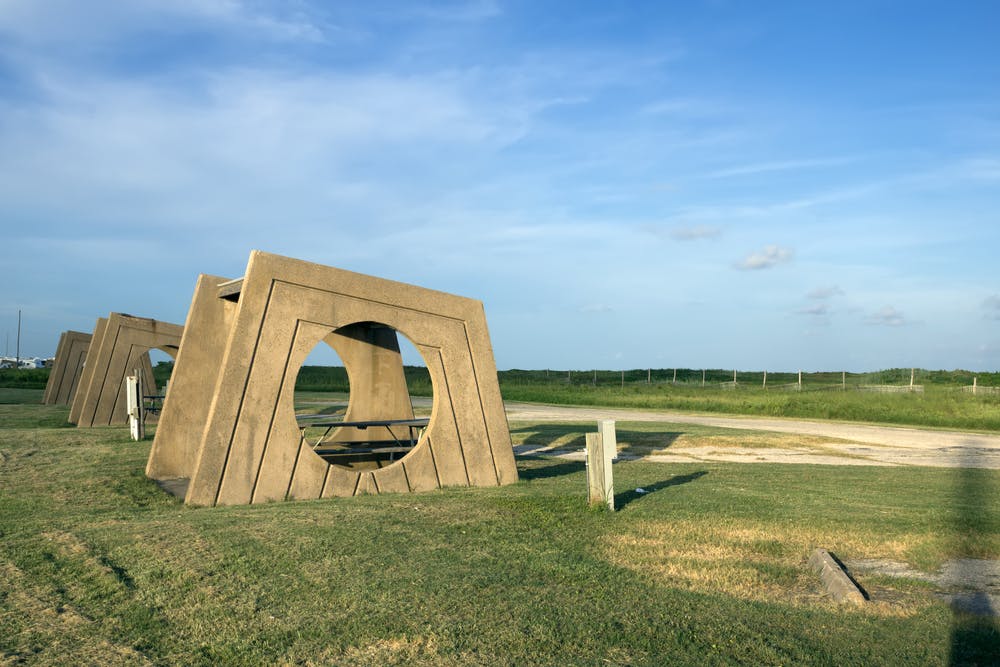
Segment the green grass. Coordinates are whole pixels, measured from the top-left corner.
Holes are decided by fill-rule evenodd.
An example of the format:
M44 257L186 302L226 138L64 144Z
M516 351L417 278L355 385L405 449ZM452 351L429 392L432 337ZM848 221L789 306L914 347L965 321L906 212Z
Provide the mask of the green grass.
M773 465L624 463L614 466L620 511L611 513L587 509L583 465L559 459L520 459L521 482L513 486L241 507L187 508L142 475L150 443L132 443L124 428L52 429L58 410L36 405L4 405L0 422L0 664L594 665L737 664L907 665L989 664L1000 636L995 621L957 615L915 581L879 580L872 587L874 601L862 610L839 608L826 599L805 562L812 548L823 545L842 558L893 558L930 572L952 557L1000 557L1000 473L982 470Z

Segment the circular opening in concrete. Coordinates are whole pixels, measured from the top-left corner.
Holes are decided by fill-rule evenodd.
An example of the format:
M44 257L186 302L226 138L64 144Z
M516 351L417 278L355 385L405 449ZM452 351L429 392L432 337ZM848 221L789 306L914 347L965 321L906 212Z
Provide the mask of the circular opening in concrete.
M403 334L390 326L375 322L358 322L333 330L309 355L299 370L296 381L297 393L310 392L305 400L297 400L297 416L303 437L311 450L330 464L353 470L374 470L400 462L417 446L427 427L433 404L433 385L425 362L415 345ZM311 392L329 392L326 396Z

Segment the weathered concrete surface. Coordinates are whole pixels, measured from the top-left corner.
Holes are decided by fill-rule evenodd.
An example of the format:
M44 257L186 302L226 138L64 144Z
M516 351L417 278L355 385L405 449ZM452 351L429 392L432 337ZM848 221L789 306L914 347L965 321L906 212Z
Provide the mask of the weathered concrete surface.
M91 343L84 375L71 409L70 421L82 427L127 423L125 378L138 368L143 377L143 386L155 393L156 386L148 355L149 350L155 348L175 357L179 346L183 328L179 325L112 312L106 320L99 320Z
M92 338L92 334L74 331L66 331L60 337L55 359L46 387L43 397L43 403L50 405L68 405L72 403L84 369L87 354Z
M244 278L230 281L204 276L199 280L147 469L153 479L190 479L184 501L201 505L258 503L288 498L315 498L370 493L421 491L447 486L491 486L515 482L517 474L482 303L474 300L270 254L253 251ZM385 467L368 469L329 464L301 441L292 406L297 371L314 347L323 340L337 350L351 374L352 388L348 416L363 419L412 417L401 374L402 368L394 336L388 336L389 329L405 334L423 356L431 376L435 398L428 428L410 453ZM198 358L216 360L213 364L197 363Z
M847 573L826 549L818 548L813 551L809 559L809 565L820 577L826 590L837 602L858 605L863 605L866 600L865 595Z

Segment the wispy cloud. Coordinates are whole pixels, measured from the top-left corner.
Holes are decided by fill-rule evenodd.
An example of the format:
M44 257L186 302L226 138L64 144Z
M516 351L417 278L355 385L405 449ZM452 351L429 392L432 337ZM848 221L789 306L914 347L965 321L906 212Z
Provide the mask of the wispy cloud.
M867 316L864 320L870 325L898 327L906 324L906 320L903 314L895 308L891 306L885 306L877 311Z
M828 315L830 311L830 306L826 303L820 303L798 309L800 310L796 311L800 314L815 316L819 317Z
M415 17L441 21L466 22L482 21L501 15L501 7L492 0L472 0L466 2L436 3L410 8L409 13Z
M696 240L716 238L721 235L721 228L708 225L694 225L692 226L676 227L669 232L670 237L677 241L692 241Z
M834 285L815 288L806 294L807 298L817 300L825 300L844 294L843 290L839 287Z
M786 248L775 245L769 245L759 251L750 254L736 264L736 268L743 270L758 270L767 269L787 262L791 260L794 254L791 249Z
M593 314L598 313L609 313L614 311L614 309L611 305L597 303L599 304L588 304L583 306L579 309L581 313L589 313Z
M763 162L748 164L722 169L708 173L706 178L726 178L735 176L752 175L780 171L809 169L843 165L855 161L857 158L845 157L837 158L809 159Z
M1000 294L995 294L986 298L983 303L983 307L985 312L985 316L989 319L995 319L1000 320Z

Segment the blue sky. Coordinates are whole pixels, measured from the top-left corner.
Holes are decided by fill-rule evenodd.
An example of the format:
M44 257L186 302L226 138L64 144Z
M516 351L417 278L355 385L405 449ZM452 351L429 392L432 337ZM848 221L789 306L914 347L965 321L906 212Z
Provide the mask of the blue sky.
M484 301L499 368L714 368L863 371L891 367L1000 369L1000 41L1000 3L851 0L844 2L544 2L342 3L254 0L0 0L0 215L5 242L0 264L6 282L0 317L13 354L18 309L23 310L22 355L50 356L63 329L88 330L111 310L183 323L198 273L240 276L254 248L478 298Z

